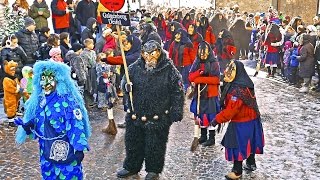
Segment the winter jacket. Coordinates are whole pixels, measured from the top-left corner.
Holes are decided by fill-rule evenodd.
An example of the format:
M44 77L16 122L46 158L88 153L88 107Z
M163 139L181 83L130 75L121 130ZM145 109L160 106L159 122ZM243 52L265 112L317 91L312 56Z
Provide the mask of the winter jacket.
M13 60L14 61L19 64L16 71L20 74L23 67L23 63L24 65L27 60L27 56L24 50L19 46L14 49L12 49L8 47L2 49L1 51L1 55L2 61L6 60L9 61Z
M311 78L315 73L315 67L314 52L314 48L312 44L310 42L310 36L305 34L304 34L302 38L303 38L303 45L300 51L300 56L297 57L300 63L299 70L299 76L303 78Z
M87 79L88 75L88 70L86 64L84 60L81 56L76 54L74 51L70 50L66 55L66 59L70 62L71 71L75 73L77 77L77 81L79 86L83 86L85 83Z
M34 53L38 50L39 44L39 42L37 34L34 32L30 32L30 31L26 29L22 29L15 34L18 39L19 44L24 50L27 55L27 60L26 60L24 65L27 64L34 64L36 60Z
M45 43L41 45L37 51L36 56L36 60L47 60L51 58L49 54L49 53L52 48L52 46L51 46L46 43Z
M46 1L42 1L40 4L35 0L33 4L30 8L29 12L29 16L35 20L36 25L36 29L39 30L44 27L48 27L48 22L47 20L50 16L50 12L47 4L46 5ZM39 15L38 12L41 11L44 13L41 15Z
M96 23L96 19L92 17L90 18L89 18L87 22L86 27L81 34L81 39L82 43L85 39L89 38L95 41L95 29L93 29L93 24Z
M317 61L320 66L320 42L319 38L316 42L315 51L315 55L314 58L315 56L315 61Z
M297 58L299 55L299 50L296 46L296 48L293 48L293 49L290 56L290 67L297 67L299 66L299 62Z
M70 49L70 47L66 44L63 42L61 42L60 47L61 51L61 55L63 59L64 59L67 53Z
M87 79L85 86L85 90L92 94L95 92L96 92L97 85L97 81L96 64L96 55L95 51L91 50L85 48L81 53L80 55L83 60L84 61L86 65L88 70L88 74Z
M106 37L101 36L97 41L94 47L96 49L94 49L97 55L98 54L100 53L103 52L103 49L106 43Z
M88 19L92 18L96 18L97 11L97 7L95 3L91 0L83 0L79 2L76 9L76 15L78 20L80 21L81 25L82 26L86 26L87 24Z
M66 13L67 5L67 3L63 0L54 0L51 2L52 18L53 22L53 26L55 29L59 29L68 28L70 27L70 17L69 13Z
M39 36L39 44L41 45L47 42L48 36L47 38L44 34L40 33Z

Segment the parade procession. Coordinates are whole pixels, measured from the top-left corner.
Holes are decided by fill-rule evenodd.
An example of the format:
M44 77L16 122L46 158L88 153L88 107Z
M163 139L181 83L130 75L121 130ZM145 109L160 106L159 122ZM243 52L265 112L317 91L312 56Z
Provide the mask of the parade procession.
M135 179L156 180L274 180L278 179L293 180L313 180L319 178L320 156L320 0L307 0L303 3L295 1L267 0L236 0L232 1L214 0L60 0L0 0L0 179L33 180L37 179L60 180L100 179L105 180Z

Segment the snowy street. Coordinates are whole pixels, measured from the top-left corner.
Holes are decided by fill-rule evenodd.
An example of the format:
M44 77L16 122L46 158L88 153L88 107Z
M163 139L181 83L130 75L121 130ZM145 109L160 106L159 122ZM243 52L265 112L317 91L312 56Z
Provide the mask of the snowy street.
M263 122L266 144L264 154L257 157L257 163L258 169L254 172L250 174L244 174L242 179L262 180L267 179L276 180L274 179L311 180L318 179L320 166L320 104L319 93L300 94L297 88L292 87L272 79L266 79L265 75L262 71L258 76L252 78L255 84L256 94ZM212 147L199 147L194 153L190 152L190 145L193 138L193 122L190 118L189 106L190 102L188 99L185 109L185 117L182 122L173 124L171 128L167 151L165 169L161 175L161 179L214 179L218 180L223 179L225 174L231 170L232 164L225 161L224 156L224 150L220 144L223 134L219 134L216 139L216 145ZM114 137L106 135L101 132L101 128L105 125L107 115L96 110L90 111L93 134L90 140L91 151L86 154L83 165L85 175L85 179L116 179L116 171L121 168L125 156L124 143L124 129L118 129L118 134ZM4 124L0 124L0 179L40 179L40 169L38 159L38 143L34 141L29 141L24 145L17 147L14 142L14 134L15 128L11 128ZM115 119L117 123L124 122L124 112L119 104L115 113ZM146 174L143 169L137 176L133 176L133 179L142 179ZM255 73L253 69L247 68L248 74L252 76ZM1 119L4 119L3 111L1 107Z

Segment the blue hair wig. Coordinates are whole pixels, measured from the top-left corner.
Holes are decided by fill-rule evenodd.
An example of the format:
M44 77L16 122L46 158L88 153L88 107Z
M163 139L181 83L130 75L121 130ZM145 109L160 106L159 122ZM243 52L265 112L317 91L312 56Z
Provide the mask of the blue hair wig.
M23 122L26 123L36 118L36 110L39 105L41 100L43 96L43 91L40 82L42 73L47 70L54 72L55 76L56 84L56 91L59 96L67 96L73 98L77 102L82 113L86 137L89 138L91 135L91 127L89 121L89 117L86 109L84 105L84 101L79 91L75 82L70 78L71 71L70 67L62 63L51 61L41 61L34 64L33 70L33 80L32 84L34 89L29 99L25 105L25 111L23 119ZM19 126L16 133L16 144L22 144L26 139L27 135L23 128Z

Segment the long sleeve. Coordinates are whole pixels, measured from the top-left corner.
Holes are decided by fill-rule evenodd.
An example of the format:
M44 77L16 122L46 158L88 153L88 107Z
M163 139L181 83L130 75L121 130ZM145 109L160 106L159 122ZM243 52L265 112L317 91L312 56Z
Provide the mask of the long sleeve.
M27 61L27 55L23 49L21 48L23 47L18 46L17 48L17 52L19 55L23 64Z
M240 112L240 110L243 104L243 102L240 98L234 97L236 96L227 95L226 103L226 107L216 116L216 121L219 123L224 123L229 121L232 120L233 117Z
M51 10L54 15L62 16L66 14L66 11L64 10L58 10L57 7L58 0L53 0L51 3Z
M3 87L4 91L14 94L18 94L17 89L17 85L15 81L8 78L4 78L3 81Z
M32 5L29 12L29 16L34 19L38 17L39 15L37 9L34 5Z
M43 12L43 15L42 16L47 19L48 18L50 17L50 12L48 8L47 6Z
M302 62L306 60L308 55L307 48L306 48L303 46L300 53L300 56L297 56L298 61Z
M107 57L107 59L106 63L112 65L122 65L123 63L122 56L117 56L113 57Z
M196 84L201 84L199 83L207 84L216 85L220 84L220 82L219 77L215 76L209 77L204 77L198 76L200 77L197 77L192 81Z

